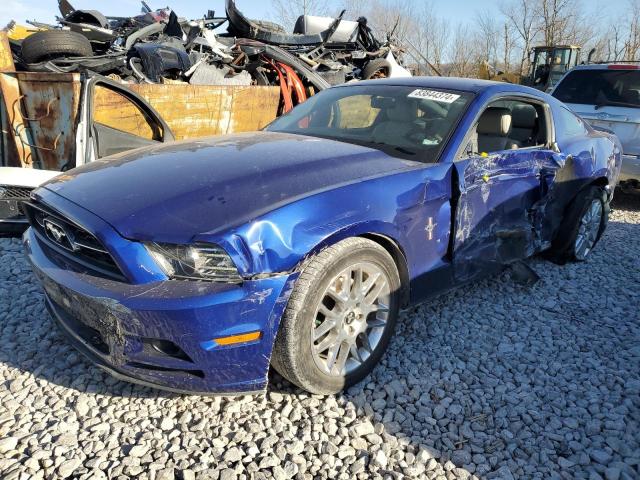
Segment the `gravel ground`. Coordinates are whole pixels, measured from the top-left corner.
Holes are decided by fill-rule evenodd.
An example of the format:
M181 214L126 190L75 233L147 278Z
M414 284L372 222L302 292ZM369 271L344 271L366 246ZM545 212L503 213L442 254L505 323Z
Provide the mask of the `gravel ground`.
M548 478L629 479L640 477L640 197L619 197L608 231L588 262L560 267L537 259L530 262L543 279L532 288L512 284L508 274L456 291L404 313L387 355L369 379L340 396L320 397L295 390L274 374L268 395L230 399L172 395L116 381L89 363L71 349L46 315L40 291L15 240L0 241L0 479L53 478L228 479L253 478L428 478Z

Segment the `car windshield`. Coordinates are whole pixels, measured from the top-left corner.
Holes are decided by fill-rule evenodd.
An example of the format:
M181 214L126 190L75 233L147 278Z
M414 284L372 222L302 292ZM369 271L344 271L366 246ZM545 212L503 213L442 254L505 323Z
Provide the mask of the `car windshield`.
M269 125L267 131L301 134L357 144L381 150L393 156L421 162L437 162L442 149L458 122L472 95L468 93L426 88L395 86L368 86L337 87L322 91Z
M591 70L575 70L569 73L557 87L553 94L558 100L566 103L594 105L598 107L611 106L631 107L635 108L640 107L640 70L600 69Z

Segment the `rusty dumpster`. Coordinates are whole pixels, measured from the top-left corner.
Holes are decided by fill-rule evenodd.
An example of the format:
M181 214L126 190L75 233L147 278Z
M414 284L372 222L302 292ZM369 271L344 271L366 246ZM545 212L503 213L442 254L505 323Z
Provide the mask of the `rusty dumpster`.
M4 72L4 82L14 82L2 91L4 98L0 119L2 123L2 166L18 166L58 171L73 167L78 147L76 132L84 102L90 102L94 121L136 135L145 136L149 128L145 112L116 90L96 87L90 99L84 93L82 75L77 73ZM276 117L280 100L280 88L265 86L210 86L183 84L122 84L122 88L132 91L145 100L165 121L176 140L259 130Z

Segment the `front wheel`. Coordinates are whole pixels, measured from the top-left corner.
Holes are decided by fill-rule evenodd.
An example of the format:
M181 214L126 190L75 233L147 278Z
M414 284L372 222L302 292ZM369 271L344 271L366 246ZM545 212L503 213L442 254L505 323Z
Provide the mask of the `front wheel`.
M329 247L305 262L282 319L274 347L272 362L276 370L289 381L310 392L320 394L336 393L362 380L378 363L388 344L394 330L400 304L400 280L394 260L384 248L372 241L361 238L349 238Z
M609 207L606 193L603 188L592 186L579 193L569 206L550 252L552 259L558 263L565 263L569 261L585 261L601 237L606 227L608 221Z

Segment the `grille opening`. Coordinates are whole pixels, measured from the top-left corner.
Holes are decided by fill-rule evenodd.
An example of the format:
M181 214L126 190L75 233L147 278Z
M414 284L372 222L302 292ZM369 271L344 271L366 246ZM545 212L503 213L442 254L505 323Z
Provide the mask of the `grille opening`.
M176 374L184 376L190 376L199 378L204 380L204 372L201 370L195 370L179 369L164 367L156 366L138 362L128 362L125 366L140 369L150 371L154 371L167 373L172 374Z
M0 185L0 199L23 200L28 200L31 192L34 188L26 187L20 187L5 185Z
M36 202L30 201L22 204L30 224L37 234L39 240L62 255L102 276L106 276L119 281L126 281L126 278L110 254L97 238L83 228L56 212ZM55 236L53 230L58 230L58 235L62 231L62 235Z
M143 339L144 348L145 352L155 356L167 356L192 363L193 361L179 346L169 340L153 339Z
M21 202L29 199L29 196L32 189L25 187L17 187L4 185L0 185L0 218L13 223L27 223L27 220L20 207Z

